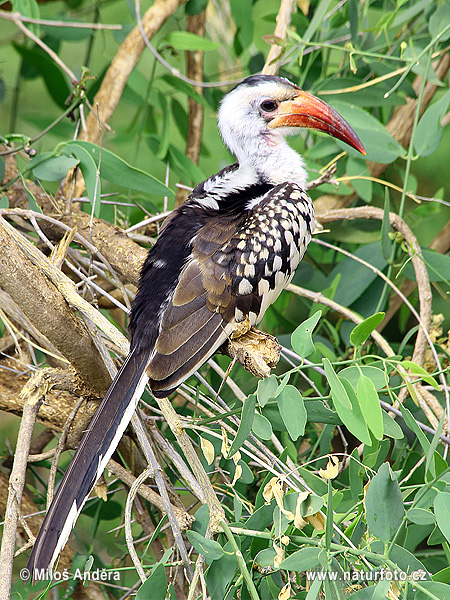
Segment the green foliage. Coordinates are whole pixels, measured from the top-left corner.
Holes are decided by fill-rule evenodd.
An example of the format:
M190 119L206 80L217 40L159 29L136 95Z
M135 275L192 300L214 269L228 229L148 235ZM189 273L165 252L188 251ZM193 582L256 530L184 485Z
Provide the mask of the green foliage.
M196 445L200 437L211 444L214 462L209 466L200 454L226 513L235 544L223 532L210 539L206 506L197 506L198 490L178 467L185 459L166 423L155 420L173 454L160 464L180 506L191 507L196 519L192 530L182 534L193 559L203 556L207 594L214 600L294 598L304 600L444 599L450 597L449 543L450 538L447 400L450 260L443 245L450 216L447 187L450 140L447 127L450 98L448 78L435 74L450 39L450 5L448 0L301 0L283 39L273 38L280 0L188 1L166 20L150 42L174 70L170 72L146 49L129 78L120 102L98 144L84 141L82 128L90 111L97 113L94 97L121 43L136 24L134 2L111 2L14 0L12 9L27 18L61 21L59 27L23 21L76 75L77 82L34 40L22 34L11 21L3 20L0 53L0 141L8 153L15 149L19 174L0 188L0 213L37 243L57 242L66 229L51 234L44 226L35 184L59 198L59 184L74 167L84 176L87 197L73 199L76 207L134 234L142 219L173 209L178 183L191 187L233 161L217 133L215 113L226 86L205 87L201 93L177 75L186 72L186 52L204 51L204 82L234 81L261 70L272 41L282 52L281 74L333 106L351 125L367 149L366 159L336 139L304 130L289 142L305 159L311 181L333 163L337 172L309 193L324 214L330 194L334 205L354 210L327 218L322 233L315 236L288 292L283 293L264 318L260 328L276 335L283 347L281 362L270 377L259 381L238 366L231 373L232 385L223 384L219 369L201 368L202 381L193 376L175 403L185 431ZM120 567L120 590L104 587L115 599L134 587L138 599L176 598L174 573L181 568L158 509L146 501L149 518L133 523L132 532L148 579L142 586L130 561L121 525L126 494L117 481L111 482L107 504L90 499L76 528L80 551L94 559L89 569ZM122 278L75 240L66 254L66 262L77 269L74 281L81 295L106 312L90 280L111 295L122 288ZM19 342L33 369L55 362L44 351L27 345L34 332L16 332L17 317L2 313L0 327L10 354ZM204 108L204 130L198 165L185 154L190 99ZM38 509L45 509L43 474L49 462L30 467L29 483ZM437 318L419 353L414 346L424 328L416 321L431 307ZM186 30L186 18L201 13L208 6L205 37ZM63 27L61 22L120 24L121 30ZM158 233L154 222L150 229L140 228L135 240L150 246ZM410 290L417 280L422 287L396 306L397 288ZM34 588L22 587L17 574L14 585L16 595L39 597ZM405 221L415 238L390 226L397 216ZM437 86L436 94L423 110L425 86ZM10 432L1 430L2 450L8 461ZM24 188L26 203L15 206L15 186ZM0 181L8 170L9 154L0 157ZM397 572L405 576L393 583L381 574ZM122 325L117 307L107 316ZM32 213L16 215L10 211L26 207ZM228 367L226 359L214 358L223 371ZM422 288L427 277L432 282L431 293ZM415 260L420 246L422 271ZM55 597L65 598L55 583Z
M149 577L139 589L136 595L136 600L144 600L150 597L155 600L163 600L166 598L167 584L167 580L164 565L159 562L153 569Z
M384 463L380 468L376 476L371 480L365 501L366 515L367 523L369 528L374 535L382 541L387 543L394 537L401 525L404 514L403 501L399 485L392 472L388 463Z

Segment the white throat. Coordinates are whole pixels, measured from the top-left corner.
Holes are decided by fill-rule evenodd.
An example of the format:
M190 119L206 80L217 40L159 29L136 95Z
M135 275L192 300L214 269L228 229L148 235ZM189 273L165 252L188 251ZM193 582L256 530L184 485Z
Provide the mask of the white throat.
M270 138L260 132L259 139L249 139L250 145L246 148L242 148L242 152L236 154L240 167L246 168L250 167L254 170L267 181L271 183L276 184L287 182L293 182L304 189L307 179L307 173L304 166L303 158L289 146L284 138L279 134L269 134Z
M297 183L300 187L304 188L307 178L307 174L302 157L287 144L284 136L297 132L288 128L273 130L268 129L264 120L246 103L232 103L232 94L225 98L220 108L218 118L219 129L225 144L236 157L241 170L248 172L252 171L257 178L263 177L266 181L276 184L289 181Z

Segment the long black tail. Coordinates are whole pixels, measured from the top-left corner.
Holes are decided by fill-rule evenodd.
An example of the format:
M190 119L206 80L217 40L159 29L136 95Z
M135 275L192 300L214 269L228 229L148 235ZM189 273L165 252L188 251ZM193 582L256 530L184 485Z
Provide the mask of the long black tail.
M132 351L127 358L97 410L93 419L85 433L77 450L57 490L38 535L27 565L31 575L35 581L35 570L51 569L65 544L83 506L119 442L134 412L148 379L145 373L148 358L148 354Z

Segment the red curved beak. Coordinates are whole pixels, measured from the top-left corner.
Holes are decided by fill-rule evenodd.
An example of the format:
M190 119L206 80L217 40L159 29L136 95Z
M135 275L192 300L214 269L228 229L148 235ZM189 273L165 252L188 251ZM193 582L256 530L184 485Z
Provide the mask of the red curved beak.
M281 102L274 117L268 124L268 128L291 127L299 127L318 130L326 133L346 143L364 155L367 155L364 147L356 134L350 126L336 111L323 101L309 93L300 90L299 93L294 100Z

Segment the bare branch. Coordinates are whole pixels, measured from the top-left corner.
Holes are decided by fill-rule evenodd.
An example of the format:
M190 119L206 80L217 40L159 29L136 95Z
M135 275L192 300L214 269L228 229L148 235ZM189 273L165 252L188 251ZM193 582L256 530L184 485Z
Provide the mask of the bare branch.
M282 0L278 14L276 18L276 25L273 36L281 40L285 40L287 33L287 29L290 23L292 11L294 6L294 0ZM280 65L278 60L282 52L282 47L276 43L272 43L262 73L269 75L274 75L278 74Z
M34 325L38 328L88 382L95 386L98 391L102 392L106 390L110 382L109 375L90 336L80 321L76 317L58 290L48 281L39 268L33 265L11 235L11 227L0 216L0 283L3 288L17 304Z
M72 83L77 83L77 78L71 70L59 57L55 52L29 29L21 22L24 20L18 12L11 13L4 11L0 11L0 17L13 22L25 35L44 50L50 57L69 77Z
M13 467L9 481L9 490L6 508L1 548L0 575L0 597L6 600L10 598L15 541L22 495L24 486L28 455L36 417L39 410L40 402L33 402L27 401L25 405L18 435Z

